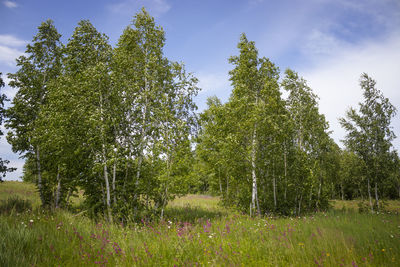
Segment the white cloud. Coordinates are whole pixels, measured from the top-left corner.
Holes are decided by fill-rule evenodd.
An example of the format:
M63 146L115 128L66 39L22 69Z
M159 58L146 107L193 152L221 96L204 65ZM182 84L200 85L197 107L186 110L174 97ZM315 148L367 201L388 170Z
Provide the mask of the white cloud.
M301 51L306 55L319 56L330 55L334 51L342 50L348 46L345 42L341 41L332 35L325 32L319 29L315 29L307 36Z
M15 64L15 59L21 55L23 54L23 52L17 49L4 46L0 45L0 63L4 63L8 65L9 66L14 66Z
M28 42L24 40L19 39L14 36L10 35L4 35L0 34L0 45L10 46L13 47L18 47L25 46Z
M15 8L18 7L17 3L16 3L12 1L4 1L3 4L7 7L13 9L11 8Z
M333 136L337 142L345 137L345 132L341 127L337 119L344 116L346 110L350 107L358 108L358 103L363 101L362 96L362 92L359 85L359 80L361 73L365 72L377 81L377 87L399 110L400 106L400 37L400 33L392 33L391 37L381 40L370 40L361 44L357 45L342 44L333 40L334 45L331 48L324 51L324 57L317 53L312 54L314 65L310 68L301 70L300 73L308 82L308 83L320 97L320 111L325 114L333 131ZM393 121L394 131L400 138L400 121L397 116ZM400 143L398 139L394 143L397 149L400 149Z
M27 41L19 39L11 35L0 35L0 64L3 63L9 66L15 66L15 59L23 54L23 51L21 51L22 47L26 45Z
M226 90L229 87L230 83L228 79L229 79L227 73L219 73L221 74L212 73L200 72L196 75L199 80L199 82L198 86L202 89L201 92L202 93L210 94L215 93L222 90Z
M169 11L171 7L169 3L165 0L126 0L109 6L109 9L114 13L126 15L130 15L131 16L137 12L141 7L145 7L150 14L155 17L158 17L165 13Z
M195 75L199 80L198 87L202 88L199 94L195 100L198 107L198 111L200 112L207 108L206 102L208 97L212 96L216 96L223 102L227 101L231 91L229 78L228 77L228 71L211 72L205 71L198 71Z

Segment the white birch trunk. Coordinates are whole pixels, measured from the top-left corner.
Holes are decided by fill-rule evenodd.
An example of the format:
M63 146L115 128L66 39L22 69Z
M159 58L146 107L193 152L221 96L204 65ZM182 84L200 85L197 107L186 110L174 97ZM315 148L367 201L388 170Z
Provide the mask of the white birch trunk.
M100 94L100 112L101 126L102 144L103 172L104 179L106 188L106 203L108 218L109 222L113 222L112 215L112 214L110 202L110 188L108 175L107 164L107 159L105 143L104 137L105 139L104 126L104 121L103 100L103 96L101 92Z
M252 144L251 158L252 176L252 199L250 211L250 216L254 215L253 214L253 210L255 210L256 208L256 202L258 202L257 195L257 186L256 167L256 125L255 125L253 133ZM257 214L260 214L260 211L258 206L257 208Z

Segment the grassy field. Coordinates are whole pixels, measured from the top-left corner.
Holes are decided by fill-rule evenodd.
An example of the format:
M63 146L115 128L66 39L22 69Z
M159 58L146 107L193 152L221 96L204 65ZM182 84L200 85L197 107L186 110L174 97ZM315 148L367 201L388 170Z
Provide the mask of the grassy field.
M81 215L63 211L52 213L43 212L38 208L38 198L33 186L14 182L0 183L0 200L5 200L13 194L32 200L35 211L15 212L0 215L0 266L400 266L400 202L394 201L386 203L388 212L376 214L362 213L357 212L358 202L335 201L333 211L294 218L253 218L218 207L218 198L201 195L190 195L173 201L167 208L164 221L159 223L149 223L145 221L127 226L96 223Z

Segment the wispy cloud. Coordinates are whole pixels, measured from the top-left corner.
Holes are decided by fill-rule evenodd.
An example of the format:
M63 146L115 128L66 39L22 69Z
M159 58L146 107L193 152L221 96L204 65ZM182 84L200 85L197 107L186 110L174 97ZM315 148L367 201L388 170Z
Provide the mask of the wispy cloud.
M27 44L27 41L19 39L14 36L10 35L0 35L0 64L2 63L7 65L8 66L14 66L15 64L15 59L23 54L23 50L22 52L23 47Z
M166 0L125 0L111 5L110 4L109 8L113 13L127 15L131 15L136 13L141 7L145 7L151 14L152 16L157 17L158 17L166 13L170 10L171 6Z
M18 4L16 2L10 1L4 1L3 3L6 7L11 9L14 8L18 7Z

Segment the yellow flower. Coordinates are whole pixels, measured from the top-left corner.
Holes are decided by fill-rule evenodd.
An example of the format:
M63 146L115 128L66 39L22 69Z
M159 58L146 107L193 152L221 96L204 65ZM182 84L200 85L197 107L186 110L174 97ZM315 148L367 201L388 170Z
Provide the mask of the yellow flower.
M326 253L326 256L329 257L331 255L328 253Z
M382 249L382 252L386 251L384 250L386 249Z

